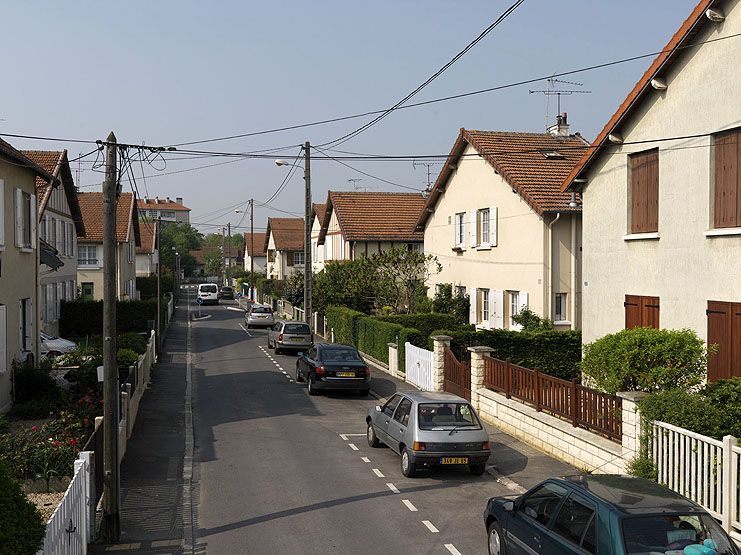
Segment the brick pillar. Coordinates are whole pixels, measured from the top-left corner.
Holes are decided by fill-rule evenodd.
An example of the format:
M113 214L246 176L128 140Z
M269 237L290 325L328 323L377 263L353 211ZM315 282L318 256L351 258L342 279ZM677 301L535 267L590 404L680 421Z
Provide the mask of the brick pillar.
M626 464L632 459L640 454L641 428L641 420L638 403L649 394L646 392L618 392L617 394L622 400L622 458Z
M478 392L479 388L483 387L484 375L484 357L495 349L481 345L467 348L471 355L471 402L475 410L479 411L479 396Z
M444 335L440 335L436 336L432 336L433 344L433 391L444 391L444 355L445 349L450 347L452 337Z

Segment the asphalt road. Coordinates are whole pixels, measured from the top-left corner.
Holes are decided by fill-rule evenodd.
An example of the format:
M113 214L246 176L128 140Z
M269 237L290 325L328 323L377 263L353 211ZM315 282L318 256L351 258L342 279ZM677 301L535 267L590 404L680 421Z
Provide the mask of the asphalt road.
M402 476L398 456L386 448L370 449L365 440L365 414L378 401L342 393L308 397L305 384L294 383L295 355L275 355L267 348L266 331L243 329L243 313L235 303L201 308L201 319L191 320L191 343L195 450L194 455L193 533L197 552L221 554L242 553L370 553L486 553L486 539L481 513L490 496L512 494L488 474L475 478L465 469L445 469L413 480ZM197 309L192 305L191 316L199 317Z

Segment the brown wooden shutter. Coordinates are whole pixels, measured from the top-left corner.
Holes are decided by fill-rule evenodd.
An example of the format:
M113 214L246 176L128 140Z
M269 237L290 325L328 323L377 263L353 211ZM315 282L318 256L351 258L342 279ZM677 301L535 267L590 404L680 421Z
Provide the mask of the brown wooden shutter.
M640 296L626 295L624 304L625 310L625 329L632 329L636 327L640 327L641 323Z
M741 130L732 133L715 137L714 142L715 164L714 203L714 228L720 228L736 227L741 226L741 171L739 162L741 158Z
M709 357L708 364L708 381L714 382L720 379L725 379L735 377L741 377L741 303L736 303L713 301L708 301L707 316L707 345L717 345L717 352Z
M660 329L660 303L658 297L641 297L641 326L646 327Z
M660 325L660 301L659 297L653 297L633 295L626 295L624 304L625 310L625 328L630 329L638 327L647 327L659 329Z
M659 182L658 149L639 153L630 156L631 180L631 233L658 232L658 204Z
M289 251L288 253L287 251L287 266L294 266L294 253L293 251Z

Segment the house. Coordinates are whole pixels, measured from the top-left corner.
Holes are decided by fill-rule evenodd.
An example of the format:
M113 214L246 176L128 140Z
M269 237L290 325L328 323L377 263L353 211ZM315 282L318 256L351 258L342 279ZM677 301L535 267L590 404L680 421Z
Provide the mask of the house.
M326 209L326 204L313 203L312 208L311 243L312 247L312 272L315 273L321 272L324 268L324 246L319 247L319 238Z
M569 134L566 113L545 133L461 130L416 222L417 229L424 232L425 253L435 256L442 267L442 272L431 277L431 293L441 284L451 283L457 293L470 295L470 321L480 328L521 330L512 317L526 307L541 316L552 319L558 329L577 329L580 323L580 284L581 209L576 198L559 190L563 180L585 151L587 144L578 134Z
M148 219L154 221L159 217L166 222L184 223L189 224L189 215L190 209L183 205L183 197L177 197L174 201L168 197L161 199L157 197L153 198L143 198L137 200L137 207L138 215L140 220Z
M37 209L36 178L39 177L46 182L53 182L55 178L5 141L0 139L0 413L8 411L12 402L12 365L14 360L24 361L28 359L38 360L38 332L39 326L38 293L39 255L37 232Z
M587 343L626 327L689 328L720 350L708 360L709 380L741 375L741 97L739 56L741 45L735 37L741 32L741 6L738 1L702 0L642 76L563 183L563 191L580 191L584 203L583 226L583 341Z
M320 233L318 237L318 245L323 247L319 254L324 262L332 260L350 260L399 247L422 250L424 238L423 231L414 228L425 203L425 197L420 193L360 192L349 192L329 191Z
M304 220L300 218L269 218L264 243L267 260L266 274L269 279L285 280L295 269L304 270Z
M59 329L60 303L64 300L74 300L77 296L77 271L76 240L77 234L84 234L84 227L76 189L68 159L67 150L59 151L30 151L22 151L25 156L53 176L53 180L49 181L40 176L36 177L37 212L40 244L39 293L40 329L50 335L58 335Z
M195 262L194 276L206 276L205 268L206 270L206 254L203 249L199 249L190 251L190 254L195 258Z
M103 299L103 192L98 192L77 193L84 223L84 234L78 237L78 269L77 278L82 298L99 300ZM116 241L117 245L116 262L116 291L118 300L133 300L137 299L136 282L136 260L135 255L136 247L141 245L140 226L133 193L120 193L116 209Z
M158 261L157 242L157 223L147 219L140 221L140 244L136 249L136 260L135 264L136 270L136 277L148 277L156 274Z
M265 233L261 232L257 233L244 233L244 242L243 267L246 272L255 271L253 272L264 274L266 271L267 260L265 248Z

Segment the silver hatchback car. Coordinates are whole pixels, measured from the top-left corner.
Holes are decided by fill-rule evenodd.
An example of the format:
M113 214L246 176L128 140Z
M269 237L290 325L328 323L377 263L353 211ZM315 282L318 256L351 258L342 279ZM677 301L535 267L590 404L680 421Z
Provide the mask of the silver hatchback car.
M268 339L267 337L268 348L274 348L276 354L286 350L307 351L313 344L313 335L308 324L300 322L278 322L273 327L268 330Z
M247 309L245 313L245 324L246 328L254 327L270 327L274 326L275 322L274 314L272 309L270 306L257 304L252 304Z
M376 447L383 442L401 456L401 469L404 476L413 477L420 469L438 466L467 465L472 475L482 475L490 455L490 444L487 431L481 424L473 408L465 399L448 393L416 392L396 393L384 406L377 405L369 410L367 418L367 439L369 446Z

